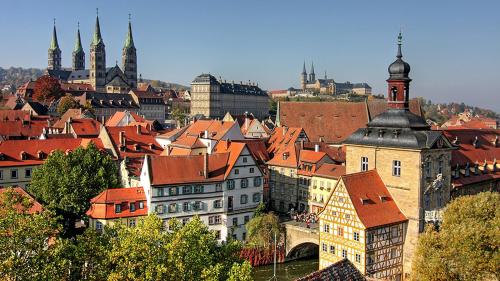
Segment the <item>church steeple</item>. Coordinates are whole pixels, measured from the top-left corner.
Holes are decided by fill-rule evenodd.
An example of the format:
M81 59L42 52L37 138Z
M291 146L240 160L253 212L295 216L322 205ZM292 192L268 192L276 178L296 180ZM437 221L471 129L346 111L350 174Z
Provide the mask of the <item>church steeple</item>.
M61 69L61 51L58 44L57 33L56 29L55 18L54 21L52 37L50 46L48 50L48 69L54 70L58 70Z
M409 109L409 85L411 81L409 77L410 69L410 65L402 59L402 35L399 31L398 40L398 48L396 57L397 59L388 67L388 71L390 75L389 79L387 80L388 84L388 104L390 108L399 109Z
M301 75L300 81L301 85L301 88L304 92L305 91L307 82L308 82L307 79L307 74L305 64L305 60L303 64L303 69Z
M98 14L98 8L97 11L95 29L92 41L90 48L90 80L92 85L96 91L103 91L106 83L106 58L105 45L102 38L101 33Z
M76 38L75 45L72 55L72 69L75 70L81 70L85 69L85 53L82 47L79 26L79 22L78 25L77 34Z
M137 61L136 50L133 39L131 23L131 15L129 14L128 30L125 41L124 46L122 50L122 68L124 73L128 80L128 82L131 88L137 88Z
M305 60L303 64L303 69L302 74L306 74L307 75L305 64Z
M311 70L309 76L309 81L310 83L314 83L316 80L315 78L314 65L312 61L311 66Z

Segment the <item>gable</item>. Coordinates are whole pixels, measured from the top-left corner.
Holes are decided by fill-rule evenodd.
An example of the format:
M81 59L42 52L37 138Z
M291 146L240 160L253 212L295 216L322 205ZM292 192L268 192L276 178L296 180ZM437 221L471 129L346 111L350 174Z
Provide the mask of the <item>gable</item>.
M343 180L341 178L332 190L328 198L324 208L319 215L320 218L338 223L345 225L353 225L353 223L359 228L365 228L356 213L354 205L348 193Z

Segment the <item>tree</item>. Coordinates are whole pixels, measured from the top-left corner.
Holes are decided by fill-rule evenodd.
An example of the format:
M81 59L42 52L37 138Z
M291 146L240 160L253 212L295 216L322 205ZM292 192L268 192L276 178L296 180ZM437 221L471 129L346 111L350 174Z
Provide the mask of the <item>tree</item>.
M241 264L235 263L234 263L230 270L229 275L227 280L230 281L252 281L253 279L251 276L252 271L252 267L250 263L246 261Z
M176 122L178 127L182 127L184 125L187 116L185 112L183 112L181 108L177 106L175 106L172 111L171 115L172 117Z
M413 264L413 273L416 280L432 281L449 280L498 280L500 276L500 253L499 249L500 241L500 193L485 192L472 196L466 196L453 200L446 208L443 215L443 222L439 230L429 226L419 240Z
M45 264L50 260L46 249L49 244L50 238L55 236L58 230L57 224L49 211L43 211L40 213L31 214L27 211L32 207L30 201L25 197L16 192L12 189L0 193L0 275L3 280L43 280Z
M65 96L61 98L57 107L57 111L60 116L62 116L67 110L72 109L77 109L81 107L78 101L77 101L73 98L70 96Z
M278 216L272 213L268 213L262 215L253 217L246 225L247 233L247 242L251 245L257 247L267 248L274 244L274 234L276 233L278 237L281 231L281 227Z
M62 222L64 226L64 230L63 235L73 235L75 220L82 217L88 209L90 205L90 199L96 196L104 189L116 187L119 185L118 172L116 164L110 156L100 152L94 144L91 142L87 148L80 147L67 155L60 151L56 151L50 155L46 161L40 166L34 170L32 180L30 184L29 189L38 200L52 210L57 214L62 216Z
M33 97L33 99L43 103L49 103L60 98L63 94L63 91L59 82L58 79L45 75L37 79L35 82Z

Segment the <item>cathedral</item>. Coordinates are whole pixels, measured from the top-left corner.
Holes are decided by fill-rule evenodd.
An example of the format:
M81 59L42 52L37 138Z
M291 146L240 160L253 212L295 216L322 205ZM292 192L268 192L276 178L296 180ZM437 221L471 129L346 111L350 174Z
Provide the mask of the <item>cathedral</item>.
M90 68L85 70L85 53L82 46L79 27L78 27L75 44L72 54L72 68L62 68L61 59L61 50L58 44L55 21L54 24L52 38L50 46L48 50L48 61L47 74L66 82L73 83L83 83L90 84L96 92L111 93L127 93L132 89L137 88L137 56L132 34L132 29L129 15L128 30L122 52L122 65L120 69L117 62L114 67L106 67L106 54L105 45L101 33L99 21L99 17L97 14L96 19L95 29L90 46Z

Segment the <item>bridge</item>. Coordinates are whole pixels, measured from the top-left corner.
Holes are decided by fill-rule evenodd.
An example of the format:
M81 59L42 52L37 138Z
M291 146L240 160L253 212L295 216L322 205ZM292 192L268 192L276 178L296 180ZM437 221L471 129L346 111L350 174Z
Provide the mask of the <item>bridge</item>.
M292 260L300 258L309 256L318 255L319 251L319 227L318 223L312 224L311 223L309 229L304 222L289 221L282 223L286 229L285 250L285 254L286 260Z

